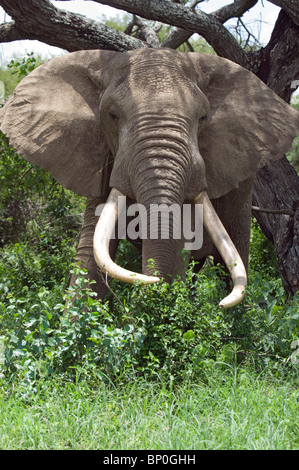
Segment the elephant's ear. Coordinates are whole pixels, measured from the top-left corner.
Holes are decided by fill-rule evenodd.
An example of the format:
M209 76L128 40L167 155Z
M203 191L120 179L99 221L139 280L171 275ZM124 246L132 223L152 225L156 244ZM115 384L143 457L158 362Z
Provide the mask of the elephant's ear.
M80 51L58 57L53 59L39 67L28 76L22 80L9 100L0 113L0 128L7 136L11 145L25 159L40 166L49 171L61 185L84 196L97 196L101 194L104 171L108 163L109 151L99 121L99 106L103 88L102 76L106 66L117 53L113 52L95 50L93 51Z
M232 189L238 187L239 183L253 175L268 162L282 157L290 148L293 140L299 132L299 113L281 99L252 73L228 60L211 55L194 53L190 54L194 63L199 87L208 98L211 109L211 118L199 137L199 149L205 161L207 176L209 197L218 198Z

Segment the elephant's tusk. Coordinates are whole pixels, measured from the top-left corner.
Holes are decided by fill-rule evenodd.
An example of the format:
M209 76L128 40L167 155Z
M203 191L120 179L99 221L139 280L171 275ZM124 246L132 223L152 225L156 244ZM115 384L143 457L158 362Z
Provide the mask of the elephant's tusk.
M194 198L195 208L197 204L203 204L203 223L230 272L233 280L233 291L219 303L220 308L228 308L236 305L244 299L245 293L245 288L247 284L247 275L245 267L241 258L237 250L219 218L205 190Z
M98 221L95 230L93 244L95 261L102 271L111 277L120 281L133 284L140 281L146 284L157 283L160 279L154 276L148 276L133 272L122 268L112 261L109 252L109 245L118 217L118 211L124 210L125 201L125 197L117 199L124 194L112 187L112 189Z

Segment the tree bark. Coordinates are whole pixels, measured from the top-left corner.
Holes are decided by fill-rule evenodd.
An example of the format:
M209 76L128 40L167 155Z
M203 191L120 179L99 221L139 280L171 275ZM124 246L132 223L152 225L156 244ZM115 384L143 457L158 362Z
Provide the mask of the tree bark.
M297 79L299 85L299 28L285 12L281 10L276 23L269 42L267 46L256 53L252 54L252 68L256 75L283 99L289 103L291 98L291 94L295 91L295 84L294 83ZM259 68L255 69L255 64L259 64Z
M299 287L299 179L296 172L287 159L283 158L277 162L268 165L259 171L255 179L253 194L253 204L260 207L278 209L291 209L295 211L294 215L277 215L253 212L264 233L273 243L278 262L279 271L286 291L290 294L294 294ZM299 78L299 27L293 23L290 17L282 10L279 15L269 43L266 48L259 51L260 57L260 66L256 73L266 84L282 98L289 103L293 90L292 83Z
M102 49L120 51L149 47L143 41L131 37L121 32L102 24L87 18L81 15L58 9L47 0L10 0L1 0L0 4L5 10L14 20L6 29L2 27L2 35L0 29L0 42L12 41L12 33L14 33L16 39L29 39L38 40L52 46L55 46L66 50L70 52L87 49ZM6 33L10 27L10 36Z
M274 245L275 251L278 261L278 266L284 287L289 294L295 294L299 287L298 259L299 237L299 179L293 167L289 163L285 157L276 162L261 169L257 175L254 185L253 200L253 204L263 208L286 209L292 210L293 215L264 213L253 211L254 214L263 232Z
M270 0L271 2L272 3L282 8L288 15L293 21L293 22L299 26L299 4L297 0Z
M154 20L182 28L194 33L197 33L205 38L206 40L213 48L218 55L229 59L237 63L245 66L247 62L247 57L246 53L238 44L233 36L222 24L215 16L207 14L199 10L195 12L188 7L167 1L155 0L130 0L129 2L126 0L94 0L99 3L104 4L120 9L124 9L129 12L150 20Z

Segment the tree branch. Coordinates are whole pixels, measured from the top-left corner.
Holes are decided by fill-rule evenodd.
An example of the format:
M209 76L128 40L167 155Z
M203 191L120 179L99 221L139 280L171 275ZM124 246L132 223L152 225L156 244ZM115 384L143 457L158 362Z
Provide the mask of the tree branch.
M246 66L247 62L247 54L238 44L234 37L230 33L213 15L209 15L199 10L195 12L185 6L171 2L168 0L141 0L95 0L96 2L114 7L115 8L124 10L150 20L155 20L185 29L193 33L197 33L205 38L219 56L226 57L241 65Z
M27 34L18 29L14 21L8 23L4 23L0 25L0 42L9 42L19 40L29 39Z
M212 13L218 21L222 24L223 24L230 19L235 17L240 18L242 15L256 4L258 0L235 0L234 3L227 5L224 6Z
M159 40L157 34L154 30L154 29L149 26L139 18L134 15L132 23L131 22L132 26L137 25L138 29L136 37L141 39L145 41L148 46L154 48L159 48L160 46ZM128 33L127 29L125 33Z
M25 2L21 0L0 0L0 4L5 10L15 21L14 26L6 27L2 25L3 40L28 39L37 39L47 44L65 49L70 52L82 49L106 49L119 51L123 51L145 47L148 47L144 42L135 38L132 38L121 32L80 15L58 9L47 0L28 0Z
M267 46L252 54L253 62L260 65L255 71L256 75L262 80L285 101L290 102L291 94L294 92L293 83L299 79L299 28L285 12L281 9L269 42Z
M299 26L299 5L298 0L268 0L272 3L282 8L288 15L293 21L293 22Z
M256 4L258 0L235 0L234 3L225 6L217 10L211 14L222 24L234 17L240 18L242 15ZM175 49L185 42L192 36L193 32L180 28L176 28L166 39L162 44L162 47L167 47ZM197 5L193 5L192 8L193 8ZM198 2L194 2L197 4Z
M295 211L294 210L286 209L275 209L261 208L257 206L252 206L252 211L260 212L265 213L271 214L288 215L293 216L295 215Z
M163 42L161 45L161 47L176 49L182 45L184 43L189 40L189 38L195 33L179 28L175 28Z

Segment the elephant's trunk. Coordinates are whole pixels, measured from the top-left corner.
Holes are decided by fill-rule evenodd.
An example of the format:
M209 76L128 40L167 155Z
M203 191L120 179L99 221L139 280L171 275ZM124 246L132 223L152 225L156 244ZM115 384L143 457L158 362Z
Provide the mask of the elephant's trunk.
M105 268L109 275L130 283L140 280L147 282L155 282L159 279L152 275L153 270L157 270L162 278L167 279L168 274L174 274L176 265L175 261L179 236L174 237L174 226L180 225L180 208L184 200L189 181L191 177L191 153L189 147L188 133L183 127L183 121L180 126L176 120L159 122L158 126L144 114L140 114L137 122L133 122L139 130L131 144L132 157L126 161L127 165L124 170L127 174L130 182L133 197L146 213L146 232L143 236L142 250L143 266L143 275L135 275L122 272L109 262L110 273L107 268L107 257L103 260L101 256L102 248L108 256L107 234L111 235L117 216L115 211L117 198L120 193L113 190L109 198L107 211L104 210L95 233L95 258L101 269ZM101 221L109 213L113 214L107 222L107 229ZM155 263L154 269L148 266L148 259L154 259ZM117 181L117 187L121 190L122 182ZM167 123L167 132L164 130ZM134 180L130 181L133 174Z
M178 252L180 248L178 244L181 237L181 209L190 177L189 161L186 157L187 149L183 142L166 141L163 146L154 148L150 145L150 149L138 155L134 174L137 182L135 189L135 198L145 209L147 217L147 233L142 242L142 272L148 275L152 275L153 271L157 271L160 277L168 281L176 272L181 256ZM149 259L154 259L154 264L148 262Z

